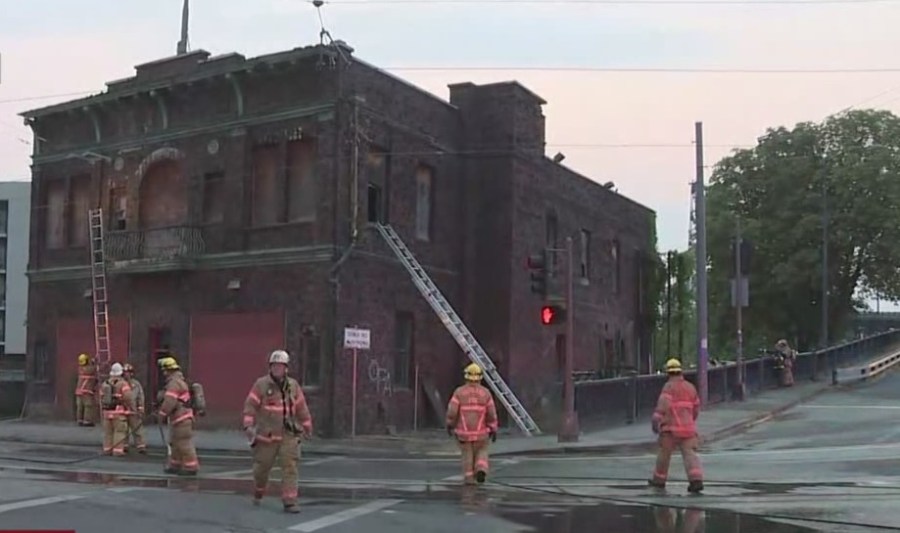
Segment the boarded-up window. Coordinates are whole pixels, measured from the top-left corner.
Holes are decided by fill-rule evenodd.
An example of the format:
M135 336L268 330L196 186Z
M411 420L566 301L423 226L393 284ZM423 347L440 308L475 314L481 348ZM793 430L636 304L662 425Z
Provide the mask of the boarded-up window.
M618 293L620 291L621 283L621 269L620 244L618 240L613 240L611 246L610 252L613 265L612 266L612 285L614 293Z
M286 193L288 211L287 216L290 222L314 219L316 207L315 182L316 144L314 139L304 139L289 142L287 149L287 195Z
M366 160L366 176L368 181L367 192L367 221L372 222L388 222L388 211L386 203L387 196L383 194L388 180L389 155L386 149L370 145Z
M413 354L414 344L413 334L414 326L414 319L412 313L406 312L397 312L395 320L395 339L393 379L393 384L402 387L409 387L410 379L410 373L414 358Z
M60 180L47 181L46 197L45 240L48 249L59 249L65 247L65 217L66 195L66 186L64 181Z
M421 165L417 168L416 175L416 238L423 241L429 241L431 237L431 218L432 196L432 182L433 174L431 168Z
M278 157L279 151L277 145L262 145L254 148L252 158L252 221L254 226L263 226L275 224L281 221L278 212L278 172L279 168Z
M110 230L115 231L122 231L126 229L127 223L127 190L125 186L121 186L110 189L110 198L109 211L110 215L109 226Z
M206 173L203 178L203 224L218 224L224 222L225 200L225 181L224 173L220 172Z
M89 241L89 226L90 192L90 176L86 175L82 175L73 178L71 181L71 208L68 213L69 217L69 230L68 234L70 246L76 247L87 246Z
M584 280L590 280L590 245L591 235L588 230L581 230L580 235L580 277Z

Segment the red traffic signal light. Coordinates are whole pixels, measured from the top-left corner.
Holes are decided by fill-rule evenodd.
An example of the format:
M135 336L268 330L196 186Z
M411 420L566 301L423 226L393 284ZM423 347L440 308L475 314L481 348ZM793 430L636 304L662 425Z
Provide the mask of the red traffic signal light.
M544 325L555 325L564 322L566 317L565 313L565 309L559 306L551 305L546 305L541 308L541 323Z

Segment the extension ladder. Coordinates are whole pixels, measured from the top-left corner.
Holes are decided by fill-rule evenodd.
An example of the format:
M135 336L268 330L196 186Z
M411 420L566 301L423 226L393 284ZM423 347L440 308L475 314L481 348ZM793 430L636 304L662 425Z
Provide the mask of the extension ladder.
M485 380L518 426L527 436L533 436L541 433L537 425L499 373L493 362L428 275L396 232L389 224L375 224L376 228L411 276L416 286L456 341L472 362L480 365L484 372Z
M93 316L95 332L95 358L98 363L98 368L108 369L110 362L110 344L108 314L108 296L105 263L104 232L103 223L103 209L95 209L88 212L89 219L93 298Z

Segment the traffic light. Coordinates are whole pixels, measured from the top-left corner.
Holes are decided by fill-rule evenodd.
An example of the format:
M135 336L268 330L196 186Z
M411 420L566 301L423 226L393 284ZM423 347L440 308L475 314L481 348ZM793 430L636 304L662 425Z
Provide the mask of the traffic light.
M544 297L547 295L548 283L548 277L549 255L547 249L540 253L534 254L527 258L527 266L531 271L530 277L531 279L531 291Z
M566 316L565 308L558 305L544 305L541 309L541 323L544 325L556 325L565 322Z

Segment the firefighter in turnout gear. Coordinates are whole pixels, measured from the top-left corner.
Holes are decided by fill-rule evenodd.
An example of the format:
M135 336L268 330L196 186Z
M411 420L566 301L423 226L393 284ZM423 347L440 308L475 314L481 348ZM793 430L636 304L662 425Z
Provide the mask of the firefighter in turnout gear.
M464 376L467 383L457 388L451 398L448 406L446 424L448 434L456 436L461 450L463 475L465 484L483 483L486 479L489 470L488 439L495 442L498 425L498 418L493 398L489 390L480 384L483 377L483 371L479 365L472 363L466 367Z
M134 376L134 367L130 364L124 364L123 369L124 377L132 388L136 411L127 417L129 435L133 437L134 443L138 453L147 454L147 448L144 431L144 414L145 398L143 388L141 384ZM125 451L128 452L128 441L125 442Z
M128 417L136 411L133 392L127 380L123 379L123 366L119 363L114 363L111 367L108 380L105 381L101 387L101 407L103 411L103 427L104 433L103 450L104 454L116 456L124 456L126 443L128 438Z
M779 371L779 382L782 387L788 387L793 386L794 382L793 369L794 362L796 358L796 351L791 348L786 339L782 339L777 342L775 347L778 355L776 357L776 367Z
M95 426L95 397L97 393L97 368L91 357L87 354L82 353L78 357L78 368L77 383L75 392L76 406L76 419L79 426Z
M684 379L681 362L673 357L666 362L666 370L669 378L662 391L652 418L652 429L659 437L660 448L653 477L649 482L650 486L658 488L665 488L672 454L678 448L681 452L689 482L688 492L698 493L703 490L703 473L701 463L696 451L698 447L696 424L700 409L700 402L698 394L694 386Z
M165 389L160 393L161 399L160 405L157 413L161 420L168 420L168 436L170 451L164 471L167 473L188 476L196 476L199 469L199 463L193 439L194 413L190 389L177 361L174 357L165 357L158 360L158 364L165 374L166 378Z
M253 451L254 505L259 505L265 493L271 468L279 457L282 474L281 497L284 511L288 513L300 513L297 503L298 488L299 436L310 437L313 431L312 418L300 385L295 379L287 376L289 356L285 350L274 350L269 357L269 374L256 380L245 399L242 424Z

